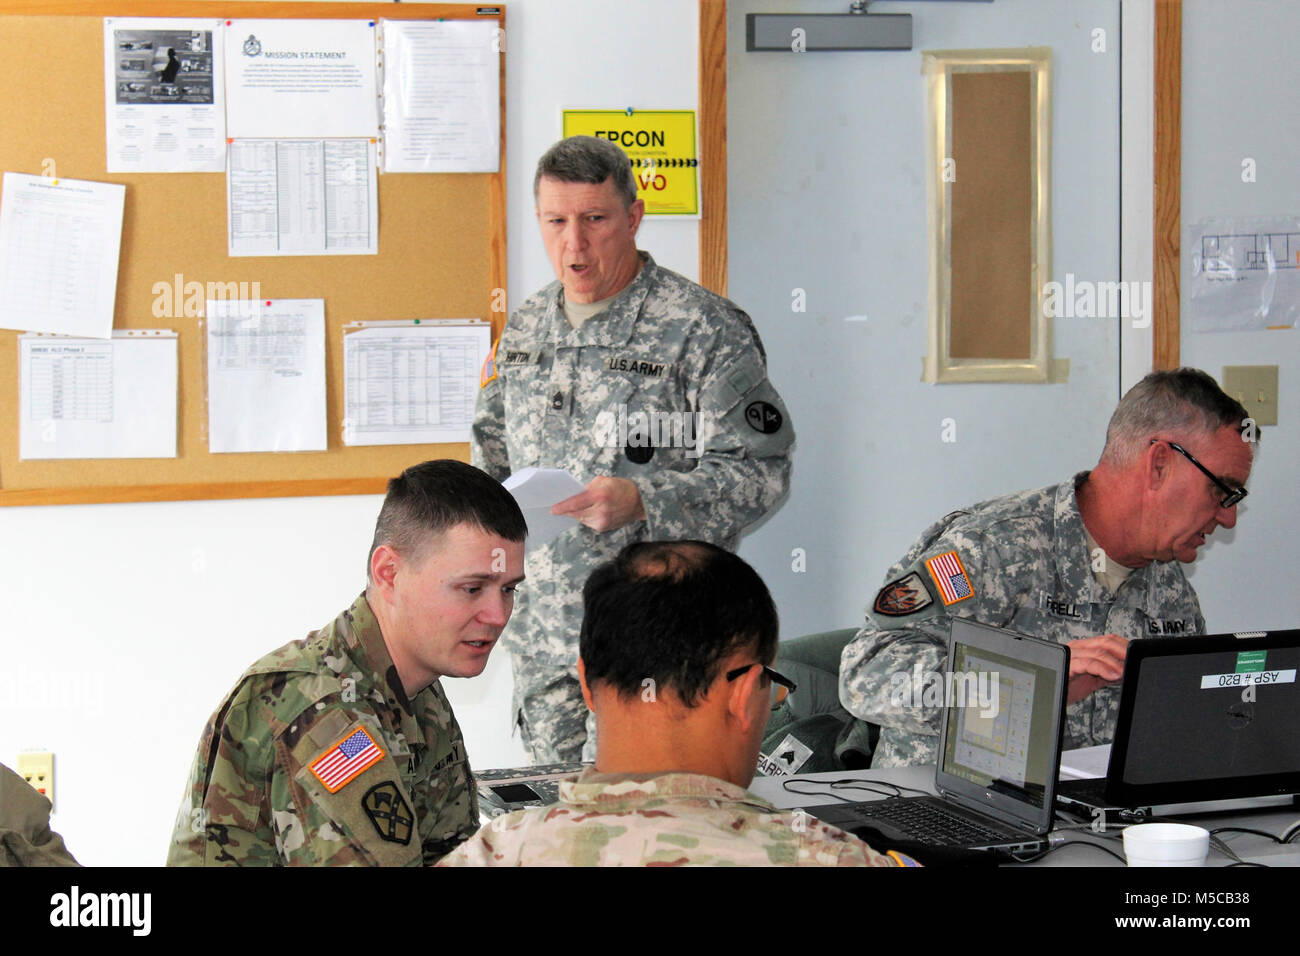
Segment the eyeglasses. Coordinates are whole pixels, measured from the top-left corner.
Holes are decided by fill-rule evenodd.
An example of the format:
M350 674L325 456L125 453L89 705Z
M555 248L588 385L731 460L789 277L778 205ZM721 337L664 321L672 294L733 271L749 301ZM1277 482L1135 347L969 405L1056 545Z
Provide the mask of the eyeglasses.
M1244 487L1233 488L1208 470L1192 455L1177 443L1165 440L1170 447L1184 457L1212 481L1217 488L1225 494L1219 506L1226 509L1234 506L1247 496L1248 492ZM1160 440L1152 439L1150 443L1154 444Z
M771 706L776 706L797 689L795 682L765 665L761 665L756 662L731 670L725 674L727 682L733 681L756 666L760 666L765 676L769 679L771 692Z

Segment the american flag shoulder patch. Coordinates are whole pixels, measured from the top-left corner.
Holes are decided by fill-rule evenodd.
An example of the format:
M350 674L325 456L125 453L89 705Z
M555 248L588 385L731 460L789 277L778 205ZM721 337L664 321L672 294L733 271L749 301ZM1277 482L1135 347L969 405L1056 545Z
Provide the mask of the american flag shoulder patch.
M310 770L330 793L335 793L370 767L385 757L385 752L364 728L359 728L342 737L308 766Z
M497 349L500 343L500 337L493 343L489 352L481 368L480 381L480 388L484 387L497 378L497 370L496 359Z
M945 606L950 605L974 596L973 588L962 563L956 551L949 551L927 559L925 564L940 593L941 598Z

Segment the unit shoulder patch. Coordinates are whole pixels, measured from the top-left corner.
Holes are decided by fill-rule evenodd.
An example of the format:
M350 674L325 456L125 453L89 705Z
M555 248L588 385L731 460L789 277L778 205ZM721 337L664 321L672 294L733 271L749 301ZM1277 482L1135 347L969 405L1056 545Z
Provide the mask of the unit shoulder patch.
M774 405L764 401L754 401L745 408L745 420L750 427L763 434L771 434L780 430L784 421L783 417L778 409Z
M933 604L934 601L919 574L913 571L904 577L889 583L880 590L873 605L874 612L886 616L903 616L916 613Z
M381 838L386 841L409 845L414 825L414 815L395 783L386 780L367 791L362 800L362 806Z

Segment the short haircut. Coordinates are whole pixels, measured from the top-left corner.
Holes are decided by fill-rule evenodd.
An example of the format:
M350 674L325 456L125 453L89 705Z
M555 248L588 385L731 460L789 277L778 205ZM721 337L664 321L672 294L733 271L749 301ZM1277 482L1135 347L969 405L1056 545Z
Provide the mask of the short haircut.
M756 660L769 665L775 657L778 639L778 615L769 591L756 571L738 556L714 545L698 541L632 543L612 561L599 566L590 576L583 589L584 612L579 648L589 686L607 685L626 698L643 693L650 678L658 694L670 688L687 707L693 707L716 679L725 658L740 649L752 648Z
M403 557L417 562L423 558L422 549L433 537L459 524L469 524L510 541L523 541L527 532L525 519L513 496L497 481L479 469L459 461L443 459L427 461L408 468L388 483L387 492L379 514L370 551L370 558L378 546L387 544ZM370 579L370 562L368 558L366 575Z
M534 198L536 203L541 179L545 177L568 183L584 183L598 185L613 177L613 184L623 200L624 208L628 207L637 199L637 192L629 158L621 148L609 140L588 136L573 136L555 142L538 161L534 179Z
M1249 414L1242 404L1224 393L1212 376L1197 368L1183 368L1151 372L1124 395L1111 418L1101 461L1114 466L1124 466L1137 459L1155 436L1162 433L1179 437L1210 435L1224 427L1232 427L1244 432Z

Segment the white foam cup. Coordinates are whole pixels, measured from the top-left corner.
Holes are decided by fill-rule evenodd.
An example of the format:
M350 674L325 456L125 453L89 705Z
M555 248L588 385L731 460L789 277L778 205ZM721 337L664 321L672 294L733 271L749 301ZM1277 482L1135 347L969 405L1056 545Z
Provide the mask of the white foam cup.
M1130 826L1123 831L1123 843L1128 866L1202 866L1208 854L1209 844L1209 832L1202 827L1176 823L1150 823Z

